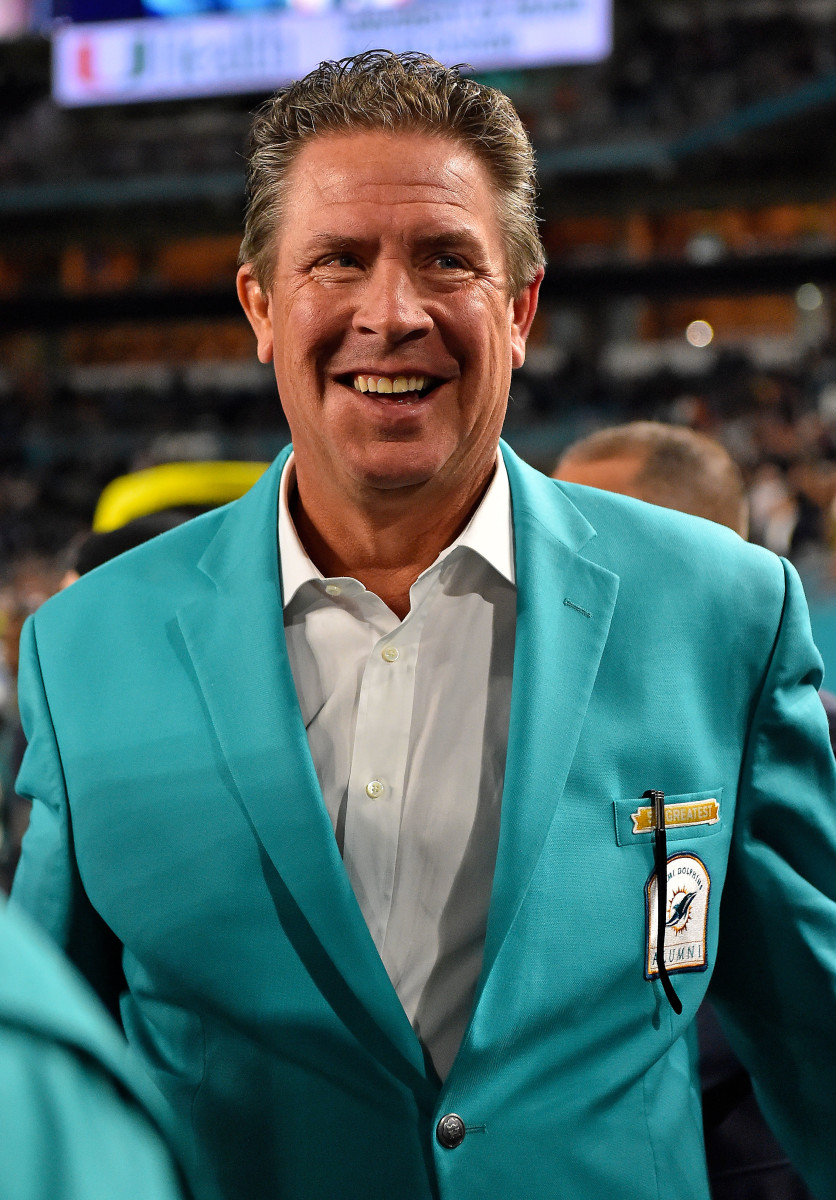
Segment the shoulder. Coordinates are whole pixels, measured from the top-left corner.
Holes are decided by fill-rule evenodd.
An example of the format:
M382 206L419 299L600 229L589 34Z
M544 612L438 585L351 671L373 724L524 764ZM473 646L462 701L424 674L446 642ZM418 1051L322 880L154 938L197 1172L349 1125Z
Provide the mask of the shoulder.
M579 484L549 480L593 525L602 553L616 554L622 549L633 550L646 544L655 548L667 545L673 554L686 549L710 556L718 555L728 559L740 559L750 564L760 564L770 570L779 561L772 553L747 542L731 529L710 520L626 496Z
M524 508L546 529L560 540L567 528L585 556L628 578L637 571L667 566L679 568L687 575L698 574L707 580L721 567L741 571L756 578L776 582L784 579L781 561L769 551L748 543L732 530L705 519L585 485L553 480L505 452L513 487Z
M793 568L769 551L746 542L733 531L710 521L583 485L554 481L516 460L509 462L517 554L552 543L558 553L560 544L618 579L617 614L633 628L674 631L676 636L704 646L715 642L738 651L748 643L761 660L770 650L790 592L804 606Z
M217 510L189 521L97 567L45 602L25 623L21 636L21 674L26 677L28 660L33 650L42 662L49 661L53 670L68 671L71 684L77 688L83 683L72 664L84 660L86 670L101 657L110 663L116 646L129 647L135 628L153 628L164 638L165 627L179 606L204 593L210 583L198 568L201 558L222 523L224 510Z
M173 582L182 586L197 567L204 552L213 539L232 505L227 505L187 521L102 564L50 599L39 611L43 613L65 610L82 609L93 603L100 604L119 597L129 589L140 588L146 597L157 589L170 594Z
M120 624L146 623L150 619L170 616L175 609L206 594L214 586L210 577L213 568L232 571L237 561L276 556L278 482L289 447L243 497L188 521L99 566L42 605L33 618L39 644L53 637L66 637L68 630L90 628L118 632Z
M676 609L686 614L694 632L710 626L736 638L756 637L765 653L780 624L788 592L788 575L794 578L793 568L765 548L748 543L735 532L709 520L591 488L560 483L565 495L577 505L595 527L596 536L583 553L620 575L622 597L633 597L636 603L651 604L651 597L657 597L661 610L672 615Z

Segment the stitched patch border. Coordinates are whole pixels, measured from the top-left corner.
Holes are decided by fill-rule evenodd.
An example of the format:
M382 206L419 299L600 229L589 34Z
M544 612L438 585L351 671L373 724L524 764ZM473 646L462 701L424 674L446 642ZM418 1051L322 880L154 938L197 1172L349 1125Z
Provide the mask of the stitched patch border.
M711 883L710 874L704 862L693 853L681 853L669 857L667 861L667 918L665 928L665 963L668 974L707 970L707 941L709 902ZM645 948L645 979L658 978L658 966L656 960L657 938L657 882L655 871L647 881L645 888L645 909L646 925Z

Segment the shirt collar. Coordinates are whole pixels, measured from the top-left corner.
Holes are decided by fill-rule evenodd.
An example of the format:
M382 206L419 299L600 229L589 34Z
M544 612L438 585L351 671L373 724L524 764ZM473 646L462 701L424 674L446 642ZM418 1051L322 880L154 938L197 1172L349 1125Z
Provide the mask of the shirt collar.
M465 529L438 557L431 570L458 549L467 549L475 553L513 585L515 581L514 548L510 488L506 469L501 452L497 450L495 473L481 501ZM283 469L279 489L278 534L283 601L285 609L304 584L325 578L309 557L299 537L289 511L288 498L289 490L295 479L294 455L291 454Z

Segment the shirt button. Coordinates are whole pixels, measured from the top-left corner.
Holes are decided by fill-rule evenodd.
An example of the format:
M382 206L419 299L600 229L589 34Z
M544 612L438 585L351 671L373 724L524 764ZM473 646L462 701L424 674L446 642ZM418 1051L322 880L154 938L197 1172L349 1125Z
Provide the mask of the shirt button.
M396 661L399 657L399 651L397 647L391 645L384 648L381 653L381 657L387 662L392 663Z
M384 784L378 780L371 780L366 786L365 790L370 799L376 799L380 797L384 791Z
M436 1137L440 1145L447 1149L457 1148L463 1141L466 1133L464 1122L460 1116L454 1113L449 1113L442 1117L438 1123L436 1130Z
M325 588L326 593L330 596L335 597L339 596L342 592L342 588L338 585L334 584L328 584Z

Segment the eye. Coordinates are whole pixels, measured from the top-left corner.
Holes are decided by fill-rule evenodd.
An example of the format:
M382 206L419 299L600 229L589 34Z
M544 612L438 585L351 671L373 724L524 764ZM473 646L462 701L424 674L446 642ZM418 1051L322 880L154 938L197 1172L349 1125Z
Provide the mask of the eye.
M350 271L360 266L360 259L346 250L342 250L329 254L325 254L314 264L321 270L335 270Z
M326 256L320 263L321 266L348 269L354 268L360 265L359 261L355 255L347 252L342 252Z
M453 270L462 268L463 264L460 258L453 254L440 254L435 257L435 263L444 270Z

